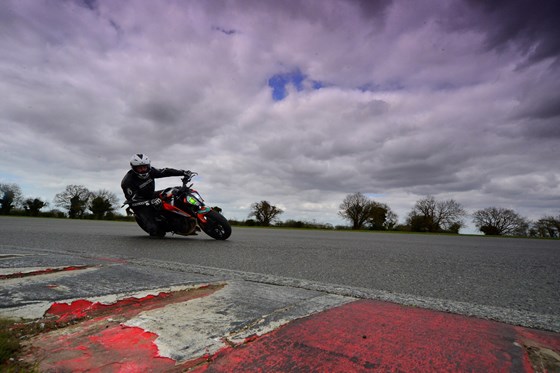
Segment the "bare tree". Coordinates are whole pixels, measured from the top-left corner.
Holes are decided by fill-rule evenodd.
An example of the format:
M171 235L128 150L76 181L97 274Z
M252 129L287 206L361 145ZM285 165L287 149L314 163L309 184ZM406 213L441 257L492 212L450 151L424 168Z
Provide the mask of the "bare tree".
M86 210L91 193L87 188L81 185L68 185L65 191L60 193L56 194L54 199L55 205L67 209L70 218L81 218Z
M422 231L433 232L450 231L457 233L464 224L463 219L467 213L460 203L453 200L440 201L436 201L432 195L418 201L410 213L407 221L413 231Z
M353 230L362 229L367 220L371 215L371 201L363 194L358 192L350 195L347 195L339 207L340 210L338 214L346 220L350 221Z
M283 211L275 206L271 205L268 201L260 201L262 202L255 203L251 206L252 210L248 217L254 216L258 223L264 226L269 226L277 217L279 215L283 213Z
M473 215L473 222L478 229L486 235L524 235L528 227L528 221L510 209L493 207L489 207L484 209L476 211Z
M348 195L339 206L340 210L337 214L350 222L353 230L357 230L362 229L366 226L373 230L383 230L392 229L397 223L397 215L392 211L388 205L371 200L360 192Z
M0 183L0 214L4 215L8 215L13 208L21 204L22 200L22 193L20 187L16 184Z
M114 211L118 202L118 197L113 193L103 189L96 192L91 193L88 208L93 214L96 219L102 219Z

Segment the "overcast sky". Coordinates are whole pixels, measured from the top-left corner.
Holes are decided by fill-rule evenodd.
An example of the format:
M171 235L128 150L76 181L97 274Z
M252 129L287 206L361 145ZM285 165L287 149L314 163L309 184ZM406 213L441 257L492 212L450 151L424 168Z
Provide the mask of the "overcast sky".
M358 191L392 207L402 223L417 200L432 194L437 200L456 199L470 212L490 206L511 208L531 220L560 212L560 1L490 0L311 0L307 1L215 0L196 1L30 0L2 0L0 8L0 183L18 183L25 197L39 197L51 203L54 196L70 184L84 185L92 191L106 189L123 198L120 183L133 153L147 153L155 167L187 168L200 173L195 185L210 205L222 206L225 217L246 220L252 203L266 200L286 211L280 218L341 224L337 209L345 196ZM158 188L177 184L178 178L156 180Z

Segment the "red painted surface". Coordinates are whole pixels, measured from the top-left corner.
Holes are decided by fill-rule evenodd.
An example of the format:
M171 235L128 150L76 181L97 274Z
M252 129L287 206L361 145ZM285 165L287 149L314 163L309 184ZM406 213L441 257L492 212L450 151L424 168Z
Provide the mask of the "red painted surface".
M136 298L132 297L120 300L112 304L104 304L97 302L93 302L86 300L77 300L70 303L53 303L50 308L46 311L45 316L57 316L57 323L65 323L74 320L83 318L89 315L91 316L103 313L113 313L128 317L133 316L141 311L160 307L163 300L171 294L162 292L157 295L149 295L142 298Z
M0 280L15 278L19 278L35 276L40 275L60 272L80 270L90 268L90 266L84 266L70 266L62 268L54 268L56 269L49 268L42 270L33 271L29 272L20 272L4 275L0 275Z
M172 292L168 293L162 292L156 295L148 295L141 298L131 297L122 299L110 304L105 304L98 302L92 302L88 300L77 300L70 303L53 303L45 313L45 317L56 316L58 323L64 323L83 318L87 316L96 316L112 314L118 315L122 317L130 318L143 311L162 307L169 304L185 301L212 293L221 286L212 286L206 285L195 289ZM204 293L201 295L194 295L198 293Z
M195 372L238 372L242 371L263 372L311 371L316 372L354 372L371 371L394 372L533 372L523 345L524 341L537 340L541 345L559 351L560 338L559 334L536 331L495 322L376 301L364 300L337 307L307 318L297 320L252 342L233 349L221 350L209 365L198 368Z
M181 371L206 361L206 356L178 366L174 360L159 356L159 352L154 342L158 336L137 327L128 327L121 324L141 312L209 295L222 286L206 286L196 289L151 295L141 298L126 298L115 303L107 305L85 300L78 300L68 304L54 303L46 314L49 318L57 317L60 324L73 320L77 323L38 335L29 340L24 360L37 365L38 371L73 372L169 372Z
M160 357L154 341L157 336L140 328L122 326L122 322L142 311L211 294L216 287L201 290L197 295L190 292L164 293L139 299L129 297L109 306L83 300L65 304L54 304L49 313L63 320L82 319L82 321L35 337L31 340L27 360L38 364L39 371L140 372L152 371L235 372L364 372L368 371L397 372L533 372L526 346L560 351L560 335L480 319L381 302L366 300L354 302L294 321L262 337L250 336L239 346L224 348L213 356L205 355L181 365L171 359Z
M143 329L135 327L124 327L120 325L105 325L107 320L90 320L79 328L73 328L69 334L52 334L39 338L34 341L35 354L34 359L39 362L41 371L94 372L131 372L170 371L175 368L175 361L169 358L159 357L157 347L154 342L157 337L154 333L145 332Z

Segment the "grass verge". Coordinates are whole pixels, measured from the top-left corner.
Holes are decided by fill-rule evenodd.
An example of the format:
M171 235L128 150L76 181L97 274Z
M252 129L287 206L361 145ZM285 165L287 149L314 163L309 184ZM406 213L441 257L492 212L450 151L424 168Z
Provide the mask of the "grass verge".
M8 373L25 372L37 372L37 369L33 366L20 360L19 355L23 348L22 341L37 333L37 326L27 322L0 318L0 371Z

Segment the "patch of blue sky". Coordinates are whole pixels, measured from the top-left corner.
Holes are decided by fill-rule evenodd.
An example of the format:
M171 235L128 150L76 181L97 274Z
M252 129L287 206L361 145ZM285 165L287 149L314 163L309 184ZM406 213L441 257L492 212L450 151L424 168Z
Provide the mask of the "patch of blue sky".
M11 180L15 180L15 182L19 181L19 177L18 179L14 174L11 174L0 171L0 183L6 183L11 184L9 183L14 183L14 181L9 181Z
M274 75L268 80L268 84L272 89L272 98L276 101L282 101L288 94L286 87L290 84L294 86L297 91L302 91L306 86L316 90L326 87L327 85L321 81L311 80L298 69L285 73L279 73Z
M312 87L315 91L316 90L323 88L327 86L328 85L322 82L313 80L312 83Z
M279 73L272 76L268 79L268 85L272 90L272 97L274 101L282 101L288 94L287 86L292 85L298 92L307 89L318 90L333 85L321 81L309 79L307 75L304 74L298 69L289 72ZM355 88L363 92L372 92L395 91L404 89L405 87L402 83L394 81L396 82L388 82L383 84L369 83L357 87Z

